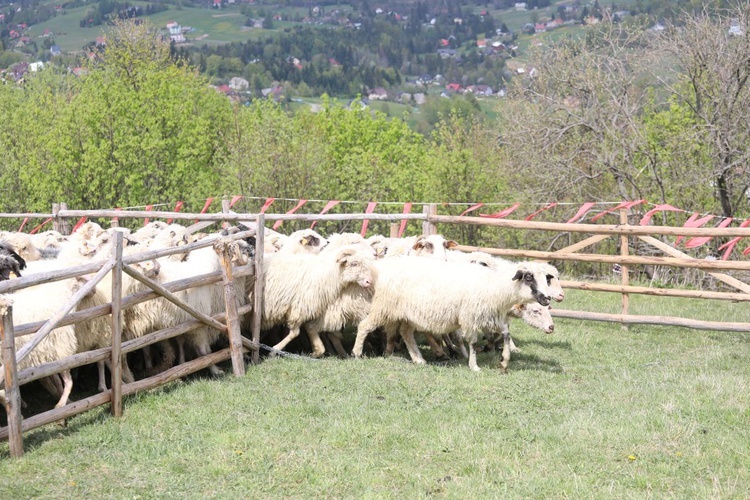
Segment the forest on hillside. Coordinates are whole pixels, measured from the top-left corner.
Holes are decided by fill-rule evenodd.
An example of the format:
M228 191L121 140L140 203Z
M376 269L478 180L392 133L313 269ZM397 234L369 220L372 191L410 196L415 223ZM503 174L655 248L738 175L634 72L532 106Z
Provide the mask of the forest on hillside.
M196 212L208 196L233 195L305 199L395 202L529 203L646 200L654 204L671 204L682 209L742 220L748 217L750 134L750 37L746 29L750 11L745 7L686 16L679 29L649 30L602 23L578 40L568 39L539 48L530 55L538 72L513 80L506 99L496 101L496 120L445 111L427 135L416 133L403 120L391 119L364 106L349 107L334 98L324 98L320 111L300 110L291 114L283 104L261 98L245 105L234 103L209 85L207 79L182 59L174 59L170 45L154 35L156 27L124 21L116 27L105 50L78 75L53 70L36 73L22 85L0 85L0 203L2 212L47 211L52 200L80 209L140 206L184 200ZM461 238L466 243L482 243L483 233L476 228Z

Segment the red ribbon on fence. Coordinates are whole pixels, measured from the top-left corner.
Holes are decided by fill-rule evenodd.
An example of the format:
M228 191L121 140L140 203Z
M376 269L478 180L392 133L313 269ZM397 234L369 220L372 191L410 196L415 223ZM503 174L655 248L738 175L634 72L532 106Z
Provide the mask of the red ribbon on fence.
M305 204L309 200L303 199L301 199L294 208L285 213L289 214L293 214L294 213ZM283 221L282 220L278 220L273 224L273 229L276 230L282 225Z
M672 211L681 212L685 210L674 207L668 204L661 204L663 205L658 205L654 208L646 213L639 223L640 225L644 226L649 224L651 219L656 212L663 211Z
M267 198L264 204L261 208L259 212L260 213L265 213L266 211L275 200L275 198Z
M697 212L690 216L690 217L682 227L691 228L701 227L715 217L713 215L709 215L698 219L699 215ZM675 242L675 246L679 245L679 244L684 238L684 236L678 236Z
M335 206L340 203L340 200L332 200L327 202L323 209L320 213L322 215L326 213ZM310 227L310 230L314 228L318 221L313 221Z
M485 205L484 204L480 202L471 206L461 213L459 216L463 216L470 212L471 212Z
M43 226L50 222L55 218L53 217L51 217L46 220L34 228L29 234L34 234L40 230Z
M377 202L369 202L366 209L365 208L365 213L372 213L374 210L377 204ZM361 236L364 237L367 231L367 228L369 224L369 220L365 219L363 222L361 232Z
M175 206L174 210L172 211L176 212L180 212L184 204L184 202L182 201L178 201ZM167 224L172 224L173 222L173 218L172 220L171 218L166 221Z
M581 218L596 204L592 202L588 202L583 204L574 217L568 220L567 223L573 223L581 219Z
M153 205L148 205L145 207L145 211L150 211L153 209ZM149 222L150 218L145 218L144 220L144 224L142 225L146 226Z
M244 197L241 195L235 195L237 196L233 196L229 204L229 208L230 208L238 201Z
M408 221L407 219L403 219L401 222L400 227L398 233L398 237L402 237L403 234ZM407 214L411 212L412 207L412 203L407 201L404 205L403 214Z
M720 251L726 249L722 256L722 260L727 260L733 249L742 238L743 237L737 237L722 245L717 249ZM740 225L741 228L747 227L750 223L750 219L743 221ZM743 251L743 255L747 255L750 251L750 246Z
M201 214L205 213L210 206L213 202L214 201L214 197L208 197L206 201L204 205L204 206L200 212ZM193 221L197 223L199 220L200 219L195 219L197 220Z
M714 237L695 237L688 240L685 245L686 248L694 248L703 245L709 241ZM717 225L717 228L724 228L728 226L733 220L733 218L727 218Z
M26 217L22 222L22 223L17 232L21 232L27 223L29 219L29 217Z
M613 208L604 211L592 217L591 221L594 222L605 215L622 209L629 209L638 204L646 203L646 199L640 199L642 200L624 202Z
M479 214L480 217L499 219L500 218L505 218L518 208L522 204L518 203L512 204L512 206L493 214Z
M87 218L86 216L82 216L74 226L71 231L71 234L76 232L80 227L81 226L86 222Z
M534 212L525 218L525 221L529 221L534 218L538 214L550 209L557 205L558 204L554 202L548 204L544 207Z
M119 221L119 217L113 217L112 220L113 223L117 223ZM116 206L115 211L121 211L122 209L121 207L117 207Z

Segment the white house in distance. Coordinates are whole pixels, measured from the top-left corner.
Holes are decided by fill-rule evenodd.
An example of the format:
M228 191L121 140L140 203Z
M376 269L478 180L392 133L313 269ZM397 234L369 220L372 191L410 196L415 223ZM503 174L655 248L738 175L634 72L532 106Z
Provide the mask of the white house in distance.
M182 28L176 21L170 21L166 23L167 30L169 31L170 41L177 43L185 43L186 41Z

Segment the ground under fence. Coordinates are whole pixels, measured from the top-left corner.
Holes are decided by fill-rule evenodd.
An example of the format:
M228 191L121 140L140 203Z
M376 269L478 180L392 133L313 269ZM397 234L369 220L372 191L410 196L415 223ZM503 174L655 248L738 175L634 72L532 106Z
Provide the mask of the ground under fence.
M620 315L553 309L553 317L632 324L648 324L734 332L750 332L750 323L715 322L669 316L641 316L629 314L630 294L750 302L750 286L728 272L750 272L750 262L742 260L709 260L693 258L657 237L674 236L735 238L750 237L750 228L698 228L627 225L627 211L621 211L620 225L537 222L462 216L438 216L434 206L427 206L422 214L236 214L227 209L215 214L113 210L80 211L61 207L52 214L0 214L0 217L54 217L56 229L71 230L71 221L83 218L140 219L168 219L191 222L190 231L198 232L218 223L242 223L251 229L222 239L214 237L174 249L166 249L122 257L122 236L115 238L112 255L108 260L59 271L28 276L0 283L0 294L10 293L23 287L97 273L79 292L81 296L108 273L113 273L112 303L73 313L77 301L73 300L47 322L13 326L11 305L5 307L0 328L6 406L8 425L0 429L0 439L9 439L11 456L23 454L23 432L78 414L109 402L114 417L122 414L122 396L156 387L228 359L232 359L233 375L242 376L245 372L243 353L250 352L254 364L259 360L261 317L253 311L262 311L263 289L263 249L265 235L273 231L266 227L268 221L363 221L376 220L390 222L391 235L397 234L401 220L421 221L423 234L437 233L439 224L472 224L519 230L582 233L592 235L574 244L552 252L521 249L503 249L460 246L463 251L481 250L495 255L528 259L609 263L620 267L621 284L611 284L576 281L562 281L564 288L621 294L622 299ZM122 384L120 359L126 354L203 326L215 328L227 336L230 347L176 366L162 373L128 384ZM21 415L20 385L77 367L109 359L112 369L110 390L25 419ZM54 328L108 315L112 318L112 346L18 371L18 362ZM220 257L223 271L166 284L157 283L132 268L133 264L205 247L212 244ZM191 321L122 343L122 311L154 297L168 300L194 317ZM733 291L666 289L630 285L628 266L651 265L696 269L707 273ZM227 312L211 317L194 310L174 296L175 292L222 281ZM249 236L256 236L255 261L241 266L233 265L227 247L228 241ZM249 276L253 281L253 303L239 305L233 283L234 277ZM620 253L615 256L580 252L608 238L619 238ZM666 255L662 257L629 255L629 238L635 238ZM125 297L121 291L123 271L150 289ZM240 334L240 321L245 314L251 314L251 340ZM15 337L28 336L33 337L16 353Z

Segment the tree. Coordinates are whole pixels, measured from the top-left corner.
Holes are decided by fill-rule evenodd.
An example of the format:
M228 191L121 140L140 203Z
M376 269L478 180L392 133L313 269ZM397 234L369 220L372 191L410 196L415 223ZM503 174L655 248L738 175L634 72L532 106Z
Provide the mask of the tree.
M666 30L660 38L660 46L676 64L672 68L671 79L661 76L660 80L666 89L675 95L690 111L695 124L693 140L705 145L710 172L710 179L705 180L713 186L723 214L727 217L735 216L740 211L747 211L750 182L750 101L750 24L750 6L740 5L732 9L711 11L706 8L697 14L685 16L684 26Z

